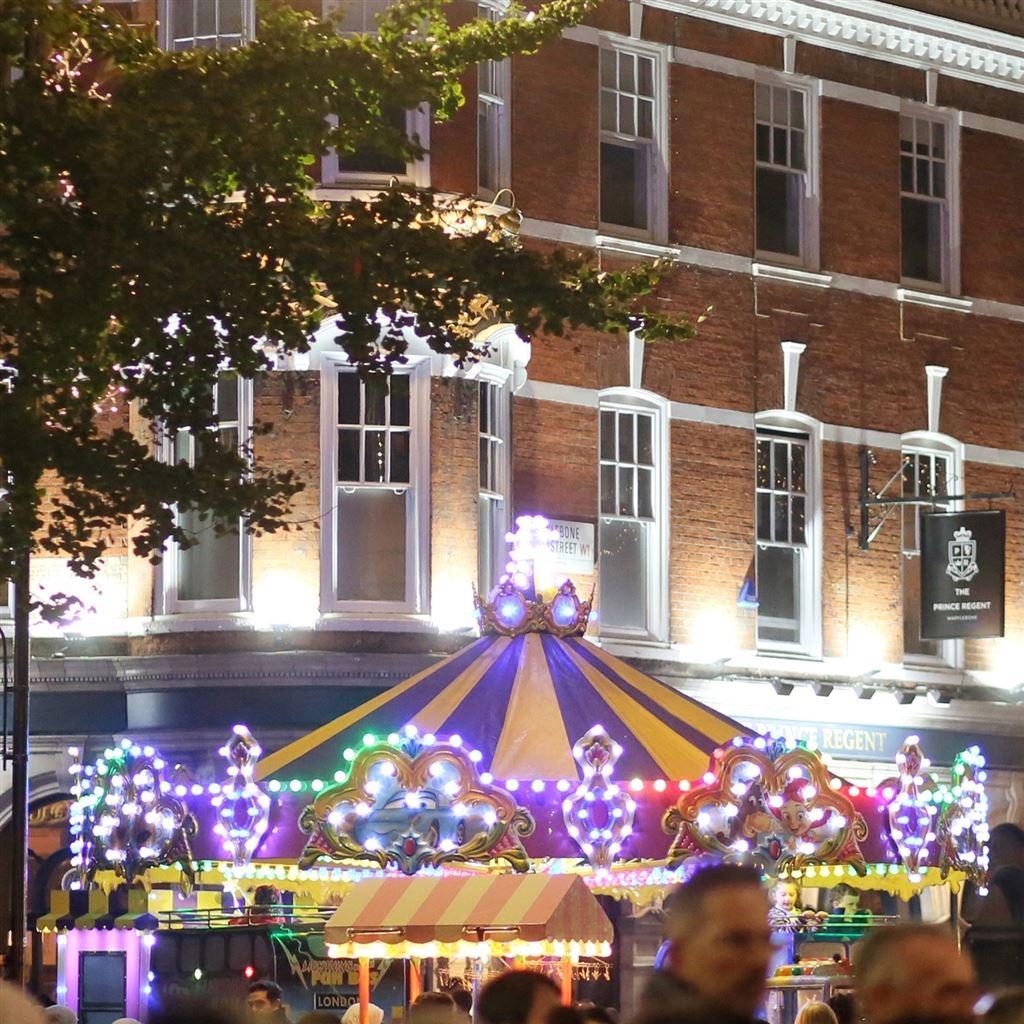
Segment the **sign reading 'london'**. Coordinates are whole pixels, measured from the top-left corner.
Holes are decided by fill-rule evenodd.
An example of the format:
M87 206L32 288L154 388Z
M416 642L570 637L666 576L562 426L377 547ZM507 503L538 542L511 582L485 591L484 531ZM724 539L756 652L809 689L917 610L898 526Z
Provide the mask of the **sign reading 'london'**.
M1005 514L1000 511L926 514L921 517L921 635L927 639L946 639L972 637L998 637L1004 634L1004 582Z

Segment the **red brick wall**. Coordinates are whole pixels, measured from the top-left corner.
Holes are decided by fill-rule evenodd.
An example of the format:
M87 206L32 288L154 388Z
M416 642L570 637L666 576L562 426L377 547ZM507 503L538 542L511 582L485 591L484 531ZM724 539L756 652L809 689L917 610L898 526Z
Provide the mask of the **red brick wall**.
M898 113L825 98L821 104L821 262L823 267L842 273L896 282L900 276L899 119ZM865 203L866 194L873 198Z
M527 217L597 227L598 210L598 48L561 39L547 46L535 56L513 58L512 185L518 205Z

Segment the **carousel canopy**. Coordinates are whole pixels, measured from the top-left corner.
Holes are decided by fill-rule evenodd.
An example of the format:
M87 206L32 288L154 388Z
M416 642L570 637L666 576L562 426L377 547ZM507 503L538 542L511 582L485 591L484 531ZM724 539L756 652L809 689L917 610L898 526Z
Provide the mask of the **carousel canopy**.
M573 745L598 723L623 750L616 769L620 777L684 779L698 777L706 770L713 751L739 735L752 735L745 727L634 668L584 639L533 632L515 636L486 635L426 670L266 757L257 768L257 778L287 775L299 778L330 778L343 759L344 750L362 746L367 735L386 736L412 723L423 734L456 735L484 754L495 777L529 779L578 779L580 768L573 755Z
M325 926L324 937L332 956L366 956L368 947L384 956L420 955L426 947L438 946L437 953L457 955L478 954L481 946L494 942L514 953L605 953L613 937L612 926L593 894L579 877L568 875L498 875L486 877L434 877L373 879L361 882L351 890Z

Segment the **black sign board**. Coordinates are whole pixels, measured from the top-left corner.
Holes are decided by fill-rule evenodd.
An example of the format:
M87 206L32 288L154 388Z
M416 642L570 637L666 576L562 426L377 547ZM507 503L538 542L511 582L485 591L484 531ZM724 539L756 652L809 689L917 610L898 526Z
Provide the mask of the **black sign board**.
M974 637L998 637L1004 634L1005 530L1005 514L999 511L922 514L921 521L921 633L924 639L948 639Z

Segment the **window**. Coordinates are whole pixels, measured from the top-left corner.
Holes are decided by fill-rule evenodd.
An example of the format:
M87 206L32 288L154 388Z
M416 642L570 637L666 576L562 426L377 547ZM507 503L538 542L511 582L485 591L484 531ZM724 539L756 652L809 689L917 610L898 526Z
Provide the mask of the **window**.
M0 580L0 619L10 619L13 615L13 584L8 580Z
M174 51L188 50L197 47L224 49L240 46L254 36L254 0L164 0L161 9L165 48Z
M757 643L759 651L821 655L820 532L818 525L818 482L816 431L788 429L760 421L755 440L756 545Z
M509 440L510 430L510 388L508 383L481 380L478 384L479 392L479 496L478 519L478 586L481 593L487 595L496 584L503 570L507 548L505 537L508 527L508 513L510 478Z
M902 115L900 119L901 209L901 258L902 276L906 279L937 284L948 284L950 263L950 225L948 139L947 125L941 121Z
M623 395L619 400L603 399L600 406L599 445L599 517L600 625L602 634L665 640L667 631L665 566L667 562L666 499L667 427L663 408Z
M84 951L79 954L78 974L79 978L78 1007L81 1024L108 1024L125 1016L127 1003L127 953L119 951Z
M809 169L811 140L809 128L809 92L804 89L759 82L756 86L756 249L760 252L803 262L810 261L811 212L810 200L812 185Z
M429 385L429 365L426 359L385 379L362 380L352 369L325 358L323 465L325 510L322 549L324 553L322 599L323 610L350 611L414 612L424 610L427 541L423 531L429 530L427 453Z
M657 56L625 49L605 47L600 50L600 220L604 225L630 229L644 233L662 233L655 199L664 181L664 176L658 141L665 134L660 125L661 115L655 86L661 71Z
M509 60L484 60L478 66L477 147L478 191L492 196L510 183L510 133L509 100L511 89ZM499 20L501 14L492 7L480 6L480 17L492 22Z
M208 513L192 509L177 513L178 525L197 542L188 548L172 547L165 561L165 611L172 612L221 610L226 611L243 610L249 606L248 589L250 542L242 521L230 524L219 523ZM233 374L225 373L219 377L214 393L214 411L218 426L209 435L216 435L221 445L236 448L247 437L251 421L252 382L242 380ZM172 461L195 465L205 438L187 428L178 431L173 443Z
M908 662L958 664L961 645L954 641L921 639L921 607L920 531L921 515L929 512L954 510L952 503L938 503L934 505L902 505L902 553L903 637L904 660ZM955 462L953 452L930 448L905 446L903 450L902 497L938 497L955 492Z
M353 186L385 186L396 177L420 187L429 187L429 162L426 157L410 163L369 143L349 153L339 153L332 149L322 159L322 182ZM323 17L334 17L339 35L376 34L378 18L392 5L394 0L324 0ZM407 111L396 107L387 107L382 113L383 127L404 132L407 137L419 141L426 147L429 142L429 115L425 108Z

